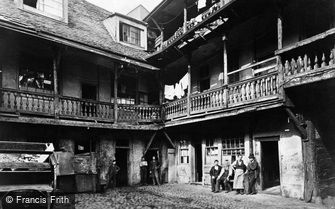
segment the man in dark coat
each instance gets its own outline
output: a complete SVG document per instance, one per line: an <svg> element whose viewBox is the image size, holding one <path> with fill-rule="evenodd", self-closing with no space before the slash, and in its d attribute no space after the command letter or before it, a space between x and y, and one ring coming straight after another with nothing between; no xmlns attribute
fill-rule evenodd
<svg viewBox="0 0 335 209"><path fill-rule="evenodd" d="M140 167L141 181L141 185L147 185L147 177L148 167L148 163L143 156L140 163Z"/></svg>
<svg viewBox="0 0 335 209"><path fill-rule="evenodd" d="M160 185L159 174L159 168L160 168L159 164L156 160L155 156L153 156L152 161L150 163L150 176L152 177L153 185L156 185L156 182L159 186Z"/></svg>
<svg viewBox="0 0 335 209"><path fill-rule="evenodd" d="M221 172L222 167L218 165L218 160L215 160L214 162L214 166L211 168L210 173L211 180L212 192L216 192L215 193L219 192L219 184L220 182L218 177Z"/></svg>
<svg viewBox="0 0 335 209"><path fill-rule="evenodd" d="M256 194L256 190L255 186L257 179L259 175L259 166L253 154L250 154L249 157L249 162L247 166L247 172L248 188L247 194Z"/></svg>
<svg viewBox="0 0 335 209"><path fill-rule="evenodd" d="M120 167L116 165L116 160L113 160L112 164L109 168L108 175L109 179L108 188L115 188L117 184L117 175L120 170Z"/></svg>

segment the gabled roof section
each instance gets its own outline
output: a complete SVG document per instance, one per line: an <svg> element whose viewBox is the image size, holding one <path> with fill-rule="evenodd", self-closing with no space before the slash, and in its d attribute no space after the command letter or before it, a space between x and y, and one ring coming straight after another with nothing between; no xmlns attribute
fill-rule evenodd
<svg viewBox="0 0 335 209"><path fill-rule="evenodd" d="M141 4L139 5L129 12L128 11L127 16L129 16L139 20L144 20L144 19L150 12Z"/></svg>
<svg viewBox="0 0 335 209"><path fill-rule="evenodd" d="M143 59L149 54L144 51L125 46L114 41L105 28L102 21L104 20L113 14L84 0L69 0L68 11L68 24L37 14L19 9L13 0L0 0L0 22L4 22L8 24L12 24L27 29L34 30L37 32L42 32L47 33L56 37L68 40L116 54L127 59L134 59L138 61L146 63L147 62Z"/></svg>

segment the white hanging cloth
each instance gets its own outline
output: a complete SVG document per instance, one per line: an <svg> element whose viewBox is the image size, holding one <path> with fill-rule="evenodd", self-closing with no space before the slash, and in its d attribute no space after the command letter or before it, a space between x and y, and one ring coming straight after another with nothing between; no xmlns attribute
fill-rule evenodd
<svg viewBox="0 0 335 209"><path fill-rule="evenodd" d="M198 10L203 8L206 7L206 0L198 0Z"/></svg>

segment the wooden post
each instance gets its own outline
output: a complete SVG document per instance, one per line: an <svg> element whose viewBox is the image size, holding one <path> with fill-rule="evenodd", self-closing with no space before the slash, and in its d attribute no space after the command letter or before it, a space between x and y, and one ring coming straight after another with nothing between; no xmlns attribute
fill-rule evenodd
<svg viewBox="0 0 335 209"><path fill-rule="evenodd" d="M228 106L228 97L229 99L228 90L228 66L227 49L227 42L226 44L227 39L226 36L224 36L222 37L223 45L223 78L224 82L223 83L224 93L226 105L227 108Z"/></svg>
<svg viewBox="0 0 335 209"><path fill-rule="evenodd" d="M54 95L54 113L56 118L60 117L59 116L60 107L59 104L61 103L59 103L58 78L58 74L60 63L61 56L61 52L60 49L56 48L54 48L53 65L53 77L54 89L53 87Z"/></svg>
<svg viewBox="0 0 335 209"><path fill-rule="evenodd" d="M184 34L187 30L187 1L185 0L184 3L184 16L183 29Z"/></svg>
<svg viewBox="0 0 335 209"><path fill-rule="evenodd" d="M283 32L282 23L282 19L281 12L280 12L277 19L277 25L278 41L278 49L282 49L283 47Z"/></svg>
<svg viewBox="0 0 335 209"><path fill-rule="evenodd" d="M224 36L222 37L223 45L223 67L224 79L223 77L224 81L224 85L227 85L228 83L228 65L227 61L228 63L227 52L227 46L226 42L227 40L226 36Z"/></svg>
<svg viewBox="0 0 335 209"><path fill-rule="evenodd" d="M117 97L118 99L118 93L117 89L118 85L118 66L115 62L114 67L114 123L116 124L118 120L118 102Z"/></svg>
<svg viewBox="0 0 335 209"><path fill-rule="evenodd" d="M188 86L187 101L187 115L190 116L191 108L191 56L188 56L188 66L187 64L188 70Z"/></svg>
<svg viewBox="0 0 335 209"><path fill-rule="evenodd" d="M162 105L164 102L165 95L163 94L165 93L164 90L164 85L165 87L164 83L164 79L163 81L164 75L163 77L161 71L159 74L159 105Z"/></svg>

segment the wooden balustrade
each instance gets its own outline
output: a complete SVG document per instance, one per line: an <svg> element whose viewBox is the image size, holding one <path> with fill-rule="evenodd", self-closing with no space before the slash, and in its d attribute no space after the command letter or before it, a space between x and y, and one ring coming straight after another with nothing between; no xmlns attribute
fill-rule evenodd
<svg viewBox="0 0 335 209"><path fill-rule="evenodd" d="M1 107L1 111L12 112L25 113L32 114L54 115L54 97L51 95L40 93L21 91L11 89L1 88L0 91Z"/></svg>
<svg viewBox="0 0 335 209"><path fill-rule="evenodd" d="M60 114L59 112L60 117L70 117L86 119L91 119L105 121L109 121L114 120L114 106L112 103L102 102L92 100L88 100L69 97L60 97L59 104Z"/></svg>
<svg viewBox="0 0 335 209"><path fill-rule="evenodd" d="M272 73L242 81L228 86L228 106L244 105L244 103L255 102L259 100L268 99L272 97L277 96L279 91L278 74L277 72L272 72Z"/></svg>
<svg viewBox="0 0 335 209"><path fill-rule="evenodd" d="M62 97L64 96L56 97L55 95L11 89L0 88L0 111L4 112L19 113L33 115L43 115L51 117L56 117L72 119L101 121L106 122L114 122L114 104L112 103L68 97ZM121 122L152 122L161 120L161 107L153 105L119 105L118 112L119 110L119 118Z"/></svg>
<svg viewBox="0 0 335 209"><path fill-rule="evenodd" d="M127 121L140 122L148 122L157 121L161 120L161 109L159 106L151 105L127 105L123 104L118 106L118 121L123 122Z"/></svg>
<svg viewBox="0 0 335 209"><path fill-rule="evenodd" d="M164 107L165 119L170 120L175 118L182 117L187 115L187 100L186 98L182 98L182 99L171 102L164 105Z"/></svg>
<svg viewBox="0 0 335 209"><path fill-rule="evenodd" d="M327 51L325 51L321 53L311 54L305 54L296 58L292 58L291 60L285 60L282 65L282 66L284 70L284 74L287 78L288 77L302 73L316 70L323 69L328 66L334 66L335 64L335 47L326 52Z"/></svg>
<svg viewBox="0 0 335 209"><path fill-rule="evenodd" d="M191 95L191 114L193 113L197 113L210 111L224 108L227 103L224 89L223 87L211 90L202 93Z"/></svg>

